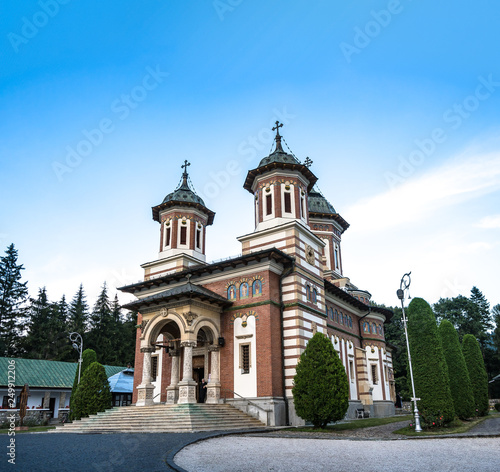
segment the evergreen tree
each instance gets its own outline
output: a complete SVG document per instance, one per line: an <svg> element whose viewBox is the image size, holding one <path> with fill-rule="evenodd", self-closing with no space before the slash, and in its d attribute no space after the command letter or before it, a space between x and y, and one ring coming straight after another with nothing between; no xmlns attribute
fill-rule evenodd
<svg viewBox="0 0 500 472"><path fill-rule="evenodd" d="M76 357L75 352L68 340L69 340L69 328L68 321L69 311L65 296L64 294L58 303L53 305L53 316L50 323L52 331L50 338L51 338L54 345L54 353L53 360L62 361L74 361Z"/></svg>
<svg viewBox="0 0 500 472"><path fill-rule="evenodd" d="M473 394L476 412L478 416L484 416L488 414L489 407L488 390L488 380L484 363L479 344L475 337L470 334L464 336L462 347L463 353L469 374L472 387Z"/></svg>
<svg viewBox="0 0 500 472"><path fill-rule="evenodd" d="M91 329L88 335L87 345L96 351L100 360L103 364L110 365L116 363L116 354L113 349L113 344L112 340L115 333L114 328L113 317L108 296L106 283L104 283L100 294L94 306L91 316Z"/></svg>
<svg viewBox="0 0 500 472"><path fill-rule="evenodd" d="M500 374L500 303L493 307L491 313L495 324L495 328L491 335L491 342L493 354L489 359L489 368L487 368L488 376L490 380ZM500 398L500 381L499 381L489 384L490 394L490 398Z"/></svg>
<svg viewBox="0 0 500 472"><path fill-rule="evenodd" d="M0 355L8 357L18 356L22 354L22 334L25 327L25 322L26 310L24 305L28 298L27 282L21 282L21 271L25 269L22 264L17 264L18 252L12 243L5 251L6 255L0 258Z"/></svg>
<svg viewBox="0 0 500 472"><path fill-rule="evenodd" d="M79 372L79 367L77 363L74 381L72 389L72 394L70 400L70 420L76 419L73 413L73 402L74 394L78 388L79 382L79 374L80 372L80 382L84 373L92 363L97 362L97 358L95 350L90 349L85 349L82 354L82 360L81 371Z"/></svg>
<svg viewBox="0 0 500 472"><path fill-rule="evenodd" d="M478 311L479 320L482 326L482 330L477 338L480 343L483 350L483 352L488 338L487 332L493 328L490 311L490 305L486 298L483 294L478 288L474 286L471 291L470 301L477 307ZM471 332L467 334L475 334Z"/></svg>
<svg viewBox="0 0 500 472"><path fill-rule="evenodd" d="M296 413L306 421L312 422L315 428L324 428L329 422L342 420L348 408L348 394L349 386L347 376L341 361L331 342L321 333L316 333L309 341L305 350L301 355L297 368L292 391Z"/></svg>
<svg viewBox="0 0 500 472"><path fill-rule="evenodd" d="M75 392L72 396L72 413L75 419L79 419L103 411L111 406L112 397L108 380L103 366L97 362L93 362L85 371Z"/></svg>
<svg viewBox="0 0 500 472"><path fill-rule="evenodd" d="M450 422L454 419L453 401L451 395L447 367L442 348L434 315L430 306L426 301L420 298L414 298L408 306L408 330L416 395L421 398L417 405L423 421L423 427L441 426Z"/></svg>
<svg viewBox="0 0 500 472"><path fill-rule="evenodd" d="M71 303L69 309L69 328L70 332L76 332L80 334L85 342L85 334L87 330L88 324L89 311L84 292L83 285L81 284Z"/></svg>
<svg viewBox="0 0 500 472"><path fill-rule="evenodd" d="M451 391L455 413L459 418L464 419L470 418L475 415L474 401L471 384L467 368L458 337L457 333L450 321L443 319L438 329L447 365Z"/></svg>
<svg viewBox="0 0 500 472"><path fill-rule="evenodd" d="M24 343L27 357L31 359L39 359L50 360L50 354L51 348L48 337L51 329L51 319L54 307L49 301L47 295L46 288L44 287L39 290L37 299L30 299L28 330Z"/></svg>

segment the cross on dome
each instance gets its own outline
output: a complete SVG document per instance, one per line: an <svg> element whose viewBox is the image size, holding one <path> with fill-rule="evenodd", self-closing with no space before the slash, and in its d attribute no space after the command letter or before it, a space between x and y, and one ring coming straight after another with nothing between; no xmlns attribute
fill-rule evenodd
<svg viewBox="0 0 500 472"><path fill-rule="evenodd" d="M182 173L187 175L187 167L191 165L187 160L185 160L183 165L181 165L181 169L182 168L184 169L184 173Z"/></svg>
<svg viewBox="0 0 500 472"><path fill-rule="evenodd" d="M281 122L280 124L278 120L275 123L276 126L272 128L272 132L276 130L276 135L275 139L276 143L276 147L275 152L284 152L281 145L281 136L279 133L279 128L284 126L283 125Z"/></svg>

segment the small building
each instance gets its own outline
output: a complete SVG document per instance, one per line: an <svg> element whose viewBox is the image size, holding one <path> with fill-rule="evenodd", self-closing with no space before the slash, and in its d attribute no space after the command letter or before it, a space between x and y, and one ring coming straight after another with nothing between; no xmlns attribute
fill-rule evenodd
<svg viewBox="0 0 500 472"><path fill-rule="evenodd" d="M131 405L132 401L134 374L134 369L128 368L108 378L108 380L112 394L112 406L126 406Z"/></svg>
<svg viewBox="0 0 500 472"><path fill-rule="evenodd" d="M32 359L10 358L0 357L0 384L1 412L10 412L18 410L21 390L24 385L28 384L30 392L27 409L32 410L40 410L50 418L58 418L68 411L73 384L78 367L77 363ZM104 366L108 378L124 370L123 366ZM15 386L15 409L10 408L9 384ZM1 422L4 415L0 415Z"/></svg>

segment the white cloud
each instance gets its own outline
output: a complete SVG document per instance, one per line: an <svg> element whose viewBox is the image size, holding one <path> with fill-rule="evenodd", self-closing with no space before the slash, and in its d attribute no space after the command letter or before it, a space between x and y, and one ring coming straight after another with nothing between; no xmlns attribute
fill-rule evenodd
<svg viewBox="0 0 500 472"><path fill-rule="evenodd" d="M476 225L476 226L480 228L491 229L495 229L500 228L500 215L490 215L481 219Z"/></svg>
<svg viewBox="0 0 500 472"><path fill-rule="evenodd" d="M443 165L434 169L423 176L408 180L399 187L371 198L360 201L345 212L347 220L358 229L379 230L421 220L428 214L440 208L457 204L500 189L500 153L495 153L486 154L452 159Z"/></svg>

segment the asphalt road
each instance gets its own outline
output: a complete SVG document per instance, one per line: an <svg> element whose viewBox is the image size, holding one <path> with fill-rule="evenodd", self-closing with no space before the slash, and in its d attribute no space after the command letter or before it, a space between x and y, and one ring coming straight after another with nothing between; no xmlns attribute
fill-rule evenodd
<svg viewBox="0 0 500 472"><path fill-rule="evenodd" d="M170 451L199 438L213 436L213 433L141 434L79 434L25 433L15 435L16 454L15 465L8 462L7 447L10 439L8 435L0 435L0 471L25 472L57 472L61 471L80 472L133 472L137 471L158 472L164 472L172 470L165 464L165 458Z"/></svg>

